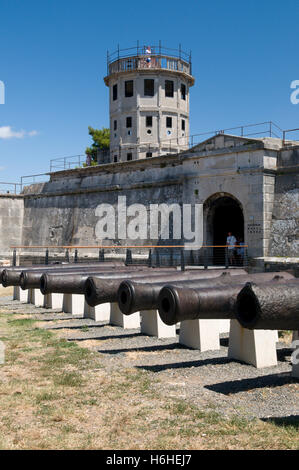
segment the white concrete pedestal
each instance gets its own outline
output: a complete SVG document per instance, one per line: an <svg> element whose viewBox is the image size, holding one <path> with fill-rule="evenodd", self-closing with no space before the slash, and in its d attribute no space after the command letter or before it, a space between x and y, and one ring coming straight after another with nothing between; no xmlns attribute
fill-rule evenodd
<svg viewBox="0 0 299 470"><path fill-rule="evenodd" d="M62 311L65 313L71 313L74 317L83 318L85 314L87 304L86 304L85 300L85 296L81 294L63 294L63 302Z"/></svg>
<svg viewBox="0 0 299 470"><path fill-rule="evenodd" d="M197 349L201 351L214 350L220 349L219 326L219 320L187 320L181 322L179 339L179 343L187 346L191 348Z"/></svg>
<svg viewBox="0 0 299 470"><path fill-rule="evenodd" d="M294 350L292 356L292 360L295 361L297 362L292 364L292 377L299 379L299 346L295 349Z"/></svg>
<svg viewBox="0 0 299 470"><path fill-rule="evenodd" d="M40 289L31 289L31 293L25 291L28 299L29 298L30 298L30 302L36 306L37 307L43 307L44 305L45 300L45 296L41 293Z"/></svg>
<svg viewBox="0 0 299 470"><path fill-rule="evenodd" d="M277 333L275 330L250 330L242 327L237 320L231 320L231 326L229 340L228 358L239 360L252 365L257 368L268 367L277 365L276 341Z"/></svg>
<svg viewBox="0 0 299 470"><path fill-rule="evenodd" d="M23 302L28 302L28 292L26 289L25 291L23 290L18 286L14 286L13 289L13 300L17 300Z"/></svg>
<svg viewBox="0 0 299 470"><path fill-rule="evenodd" d="M45 308L54 309L59 309L61 312L63 309L63 299L64 295L60 293L50 293L45 296L45 305L44 303Z"/></svg>
<svg viewBox="0 0 299 470"><path fill-rule="evenodd" d="M105 304L101 304L94 307L92 307L87 304L86 307L84 314L84 317L90 318L98 322L99 321L110 321L110 312L111 308L110 303L103 303Z"/></svg>
<svg viewBox="0 0 299 470"><path fill-rule="evenodd" d="M33 291L34 290L30 289L26 292L28 292L27 297L27 303L31 304L35 302L32 301L33 297Z"/></svg>
<svg viewBox="0 0 299 470"><path fill-rule="evenodd" d="M152 336L155 336L159 338L176 338L176 325L172 325L170 326L165 324L161 319L159 315L157 310L147 310L140 312L141 316L141 333Z"/></svg>
<svg viewBox="0 0 299 470"><path fill-rule="evenodd" d="M295 361L292 365L292 377L299 379L299 345L296 345L292 355L292 361ZM292 340L295 341L299 342L299 333L298 331L294 331ZM295 362L298 362L297 365Z"/></svg>
<svg viewBox="0 0 299 470"><path fill-rule="evenodd" d="M139 328L140 326L140 316L139 312L136 312L131 315L124 315L120 310L117 303L111 303L110 322L110 324L120 326L125 329L132 329Z"/></svg>
<svg viewBox="0 0 299 470"><path fill-rule="evenodd" d="M224 319L220 320L218 320L219 328L219 334L229 333L230 331L230 320Z"/></svg>

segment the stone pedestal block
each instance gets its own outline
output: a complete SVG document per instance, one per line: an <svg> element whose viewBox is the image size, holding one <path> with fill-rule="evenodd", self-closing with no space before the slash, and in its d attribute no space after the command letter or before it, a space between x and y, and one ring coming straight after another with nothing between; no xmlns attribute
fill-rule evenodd
<svg viewBox="0 0 299 470"><path fill-rule="evenodd" d="M86 308L87 310L87 305L85 301L85 296L81 294L63 294L63 305L62 309L64 313L71 313L74 317L83 318L85 314Z"/></svg>
<svg viewBox="0 0 299 470"><path fill-rule="evenodd" d="M111 303L110 320L110 324L120 326L125 329L132 329L139 328L140 326L140 313L136 312L131 315L123 315L123 314L120 310L117 303Z"/></svg>
<svg viewBox="0 0 299 470"><path fill-rule="evenodd" d="M187 320L181 322L179 340L180 344L186 345L191 348L197 349L201 351L214 350L220 349L219 328L219 320Z"/></svg>
<svg viewBox="0 0 299 470"><path fill-rule="evenodd" d="M61 311L63 311L63 304L64 294L58 293L50 293L52 294L47 294L45 297L45 307L51 309L58 309Z"/></svg>
<svg viewBox="0 0 299 470"><path fill-rule="evenodd" d="M13 300L17 300L23 302L28 302L28 292L27 290L23 290L18 286L14 286L13 289Z"/></svg>
<svg viewBox="0 0 299 470"><path fill-rule="evenodd" d="M221 334L225 333L229 333L230 329L230 320L224 319L220 320L218 320L219 324L219 333Z"/></svg>
<svg viewBox="0 0 299 470"><path fill-rule="evenodd" d="M242 327L237 320L231 320L231 326L229 340L229 344L228 357L234 359L239 360L252 365L257 368L268 367L277 365L276 341L277 333L275 330L250 330Z"/></svg>
<svg viewBox="0 0 299 470"><path fill-rule="evenodd" d="M292 356L292 377L299 379L299 344L296 344ZM298 331L294 331L293 334L293 342L295 341L299 343L299 333Z"/></svg>
<svg viewBox="0 0 299 470"><path fill-rule="evenodd" d="M31 289L31 294L29 294L31 299L31 303L35 305L37 307L44 307L45 303L45 296L41 293L40 289ZM26 291L25 291L27 295L28 297L28 292Z"/></svg>
<svg viewBox="0 0 299 470"><path fill-rule="evenodd" d="M84 315L85 317L90 318L96 321L110 321L110 312L111 308L110 303L103 303L105 304L101 304L94 307L90 307L87 303Z"/></svg>
<svg viewBox="0 0 299 470"><path fill-rule="evenodd" d="M159 338L176 338L176 325L172 325L170 326L165 324L161 319L159 315L157 310L147 310L140 312L141 316L141 332L147 335L155 336Z"/></svg>

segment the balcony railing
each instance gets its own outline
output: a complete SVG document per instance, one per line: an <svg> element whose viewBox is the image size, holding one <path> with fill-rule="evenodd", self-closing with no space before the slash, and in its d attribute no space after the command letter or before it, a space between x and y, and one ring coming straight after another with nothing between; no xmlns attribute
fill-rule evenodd
<svg viewBox="0 0 299 470"><path fill-rule="evenodd" d="M179 45L179 49L171 49L163 47L159 44L158 46L140 46L137 43L137 46L129 49L118 49L112 53L107 52L107 75L119 72L124 72L141 69L164 69L181 72L191 75L191 52L189 53L183 51Z"/></svg>

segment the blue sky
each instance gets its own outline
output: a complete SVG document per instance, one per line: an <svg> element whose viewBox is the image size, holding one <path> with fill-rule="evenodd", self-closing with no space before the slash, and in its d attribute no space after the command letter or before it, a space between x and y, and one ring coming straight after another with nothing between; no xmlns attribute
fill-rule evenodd
<svg viewBox="0 0 299 470"><path fill-rule="evenodd" d="M88 125L95 127L108 126L108 90L102 81L106 71L106 51L116 49L118 42L123 48L135 45L137 40L144 44L154 44L161 40L166 47L177 47L180 42L183 48L192 51L195 85L191 91L190 121L192 134L242 124L273 120L284 128L299 127L299 106L290 103L290 82L299 79L298 55L299 51L299 0L272 1L268 0L234 1L184 1L172 0L141 2L136 0L103 2L94 0L0 0L0 80L5 83L5 104L0 106L0 181L18 181L21 175L48 172L50 158L83 153L89 143Z"/></svg>

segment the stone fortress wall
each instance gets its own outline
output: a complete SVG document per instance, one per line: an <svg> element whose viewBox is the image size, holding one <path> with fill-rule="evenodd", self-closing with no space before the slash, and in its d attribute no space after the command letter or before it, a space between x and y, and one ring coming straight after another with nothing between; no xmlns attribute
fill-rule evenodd
<svg viewBox="0 0 299 470"><path fill-rule="evenodd" d="M1 256L11 254L10 245L101 245L128 244L127 240L100 240L96 238L95 229L98 218L94 210L101 203L117 204L118 196L126 196L128 205L135 203L150 204L172 203L187 204L202 203L204 207L204 245L213 243L210 212L214 203L224 197L228 197L237 202L244 215L244 240L248 247L249 257L299 257L298 237L299 205L298 162L299 146L282 147L281 140L272 138L252 139L220 134L183 153L152 158L51 173L49 183L27 186L21 196L4 196L0 197L1 211L0 227L1 231ZM153 240L135 240L138 245L153 243Z"/></svg>

